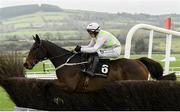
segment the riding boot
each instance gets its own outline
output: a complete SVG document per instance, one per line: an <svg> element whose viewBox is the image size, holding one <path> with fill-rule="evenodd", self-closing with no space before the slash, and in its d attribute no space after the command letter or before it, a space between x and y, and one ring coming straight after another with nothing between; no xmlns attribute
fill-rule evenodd
<svg viewBox="0 0 180 112"><path fill-rule="evenodd" d="M95 76L95 72L97 65L99 61L99 58L97 53L93 53L90 57L91 58L90 61L91 59L91 64L88 70L87 68L87 71L84 72L88 74L91 76Z"/></svg>

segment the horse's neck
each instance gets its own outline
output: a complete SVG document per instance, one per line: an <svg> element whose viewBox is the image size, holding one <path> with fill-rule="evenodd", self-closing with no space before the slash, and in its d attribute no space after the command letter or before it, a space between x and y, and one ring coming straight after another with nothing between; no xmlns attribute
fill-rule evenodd
<svg viewBox="0 0 180 112"><path fill-rule="evenodd" d="M48 57L54 66L55 67L56 67L66 62L66 60L71 56L69 55L73 55L72 54L70 51L66 50L65 49L58 46L53 43L47 41L46 43L47 43L45 46L47 50L47 53Z"/></svg>
<svg viewBox="0 0 180 112"><path fill-rule="evenodd" d="M77 86L81 76L76 72L78 72L76 66L71 67L71 69L68 68L70 67L66 67L66 66L61 69L58 69L56 72L56 74L59 79L59 80L63 85L64 86L69 88L73 90L75 90L75 89ZM73 56L73 52L72 54L71 52L59 47L52 43L47 46L46 47L48 52L46 53L50 56L48 57L56 69L59 65L60 66L66 62L71 56ZM70 62L78 62L80 60L79 55L74 55L76 56L72 57L72 61L71 59ZM60 77L62 78L59 78Z"/></svg>

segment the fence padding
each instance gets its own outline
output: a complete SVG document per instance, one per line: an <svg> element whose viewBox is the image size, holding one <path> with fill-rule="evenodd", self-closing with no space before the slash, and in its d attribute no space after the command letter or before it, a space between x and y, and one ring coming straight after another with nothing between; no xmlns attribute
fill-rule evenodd
<svg viewBox="0 0 180 112"><path fill-rule="evenodd" d="M75 111L82 110L84 111L89 110L118 110L116 111L125 110L159 110L157 111L164 110L180 110L180 82L170 81L122 81L109 86L97 91L84 93L70 92L62 91L58 85L54 84L54 80L27 79L25 78L10 78L8 79L0 79L0 83L5 89L8 93L15 104L19 107L31 108L35 109L44 110L77 110Z"/></svg>

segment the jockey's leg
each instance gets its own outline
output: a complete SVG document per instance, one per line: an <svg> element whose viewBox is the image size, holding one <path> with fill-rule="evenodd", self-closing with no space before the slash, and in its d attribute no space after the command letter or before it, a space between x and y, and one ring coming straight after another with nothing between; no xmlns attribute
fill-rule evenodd
<svg viewBox="0 0 180 112"><path fill-rule="evenodd" d="M121 53L121 47L114 47L116 48L112 48L102 49L98 50L98 54L100 58L110 59L111 58L119 58Z"/></svg>
<svg viewBox="0 0 180 112"><path fill-rule="evenodd" d="M91 62L90 66L87 70L86 72L85 70L86 73L92 76L95 76L95 70L99 61L99 58L98 53L92 53L91 55L90 53L90 58Z"/></svg>

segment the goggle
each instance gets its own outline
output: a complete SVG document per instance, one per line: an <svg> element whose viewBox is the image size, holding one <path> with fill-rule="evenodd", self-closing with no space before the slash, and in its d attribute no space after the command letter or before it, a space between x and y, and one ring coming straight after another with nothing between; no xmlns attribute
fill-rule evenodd
<svg viewBox="0 0 180 112"><path fill-rule="evenodd" d="M92 33L93 33L101 27L96 28L98 29L87 29L87 32Z"/></svg>
<svg viewBox="0 0 180 112"><path fill-rule="evenodd" d="M87 28L87 32L94 32L96 30L88 29Z"/></svg>
<svg viewBox="0 0 180 112"><path fill-rule="evenodd" d="M89 34L93 34L95 30L91 30L87 29L87 31Z"/></svg>

